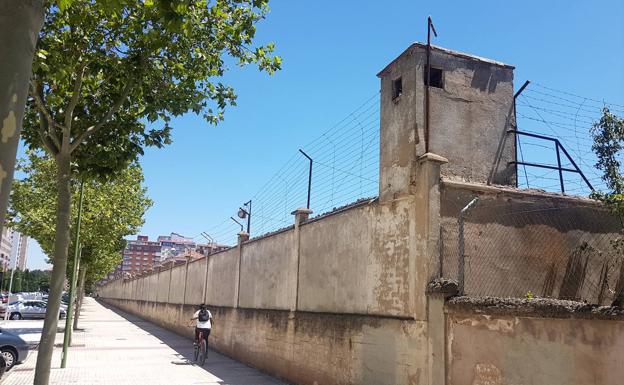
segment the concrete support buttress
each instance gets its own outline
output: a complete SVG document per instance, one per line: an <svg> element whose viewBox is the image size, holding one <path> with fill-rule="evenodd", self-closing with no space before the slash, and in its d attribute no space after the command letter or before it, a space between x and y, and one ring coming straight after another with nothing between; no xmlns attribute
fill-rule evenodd
<svg viewBox="0 0 624 385"><path fill-rule="evenodd" d="M291 314L297 310L298 306L299 279L300 259L300 231L301 225L307 222L312 211L312 210L305 208L299 208L294 211L291 214L295 216L295 221L294 225L293 238L294 245L290 263L290 270L291 272L288 277L289 281L289 285L288 285L290 296L289 301Z"/></svg>
<svg viewBox="0 0 624 385"><path fill-rule="evenodd" d="M207 290L209 266L209 255L207 255L206 257L205 255L205 260L206 264L205 269L204 283L203 294L203 303L206 304L207 302Z"/></svg>
<svg viewBox="0 0 624 385"><path fill-rule="evenodd" d="M188 280L188 274L189 264L191 257L192 256L186 256L185 267L184 285L183 294L183 300L181 305L180 306L180 319L182 319L183 314L183 310L186 303L186 296Z"/></svg>
<svg viewBox="0 0 624 385"><path fill-rule="evenodd" d="M416 174L416 186L415 191L418 204L418 216L416 220L416 228L418 243L418 254L423 259L419 266L425 269L426 283L438 277L440 264L439 242L440 230L440 166L448 162L446 158L432 153L426 153L418 158L418 168ZM428 364L429 368L428 385L445 385L445 343L444 332L445 328L443 308L444 304L444 295L437 293L430 293L426 296L427 306ZM415 288L424 291L425 287Z"/></svg>
<svg viewBox="0 0 624 385"><path fill-rule="evenodd" d="M174 266L174 262L172 260L169 265L169 279L168 288L167 299L167 303L170 303L170 296L172 277L172 271Z"/></svg>
<svg viewBox="0 0 624 385"><path fill-rule="evenodd" d="M426 270L427 282L437 277L439 270L439 265L440 207L440 166L448 162L446 158L432 153L426 153L418 158L419 167L417 171L416 192L416 196L421 217L417 221L417 232L419 240L419 255L424 256L426 260L425 266Z"/></svg>
<svg viewBox="0 0 624 385"><path fill-rule="evenodd" d="M444 309L444 305L447 298L455 294L454 292L435 291L427 293L428 304L427 308L428 326L428 359L429 385L446 385L446 362L447 358L446 351L446 325Z"/></svg>
<svg viewBox="0 0 624 385"><path fill-rule="evenodd" d="M237 247L238 251L238 259L236 269L236 281L235 294L236 302L235 307L238 308L240 301L240 291L241 269L242 261L243 243L249 240L249 234L242 231L238 233L238 243Z"/></svg>

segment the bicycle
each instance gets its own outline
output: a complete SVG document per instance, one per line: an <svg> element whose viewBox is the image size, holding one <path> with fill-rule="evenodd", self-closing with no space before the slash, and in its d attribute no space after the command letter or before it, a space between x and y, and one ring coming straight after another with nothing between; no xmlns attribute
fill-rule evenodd
<svg viewBox="0 0 624 385"><path fill-rule="evenodd" d="M206 340L204 336L204 332L199 331L199 342L195 344L194 358L196 363L199 363L202 367L204 364L206 359L207 353L207 347Z"/></svg>
<svg viewBox="0 0 624 385"><path fill-rule="evenodd" d="M205 336L203 331L200 330L197 344L194 340L194 363L198 363L202 366L204 365L207 355L207 344Z"/></svg>

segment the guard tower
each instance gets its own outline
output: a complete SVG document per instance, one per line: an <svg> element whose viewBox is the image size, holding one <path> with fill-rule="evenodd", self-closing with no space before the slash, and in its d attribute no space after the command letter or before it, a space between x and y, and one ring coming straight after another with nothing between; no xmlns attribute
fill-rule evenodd
<svg viewBox="0 0 624 385"><path fill-rule="evenodd" d="M467 54L431 46L430 59L429 116L428 151L446 158L450 161L441 168L443 178L469 182L514 185L516 180L515 167L508 162L516 161L514 136L506 132L515 126L513 103L513 66ZM426 113L425 95L426 91L426 44L414 43L378 74L381 80L380 187L380 199L387 200L413 192L418 157L425 153L426 145L425 119Z"/></svg>

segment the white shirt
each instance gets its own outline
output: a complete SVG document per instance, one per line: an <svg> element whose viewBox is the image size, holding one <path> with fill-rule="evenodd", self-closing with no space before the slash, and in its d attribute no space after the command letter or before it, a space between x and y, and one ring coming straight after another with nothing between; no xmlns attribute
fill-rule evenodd
<svg viewBox="0 0 624 385"><path fill-rule="evenodd" d="M211 329L211 323L212 315L209 310L206 310L208 314L209 319L205 322L200 322L199 317L200 310L199 310L194 313L194 314L193 318L196 319L196 327L198 328L207 329Z"/></svg>

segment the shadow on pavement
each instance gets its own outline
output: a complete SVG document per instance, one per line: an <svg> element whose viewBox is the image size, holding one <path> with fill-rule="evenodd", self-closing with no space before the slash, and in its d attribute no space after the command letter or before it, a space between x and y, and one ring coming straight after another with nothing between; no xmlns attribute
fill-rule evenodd
<svg viewBox="0 0 624 385"><path fill-rule="evenodd" d="M228 357L214 350L209 349L207 358L204 366L197 366L213 376L218 377L221 381L217 382L229 385L249 385L250 377L253 377L254 385L269 385L286 384L254 368L250 367L245 364ZM162 344L167 345L177 353L178 360L170 362L175 365L195 365L193 361L193 349L192 340L163 328L154 324L149 321L133 315L97 299L98 304L113 312L139 328L160 340ZM257 377L262 377L259 383Z"/></svg>

